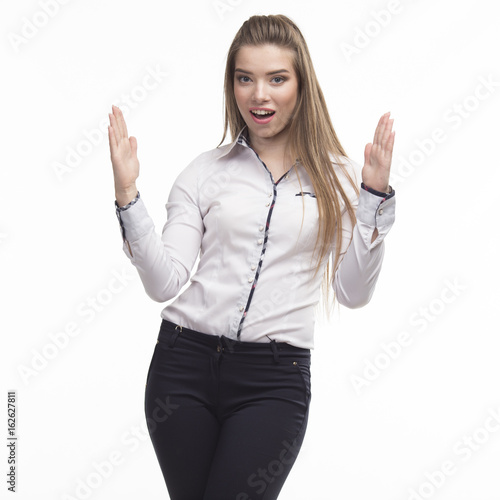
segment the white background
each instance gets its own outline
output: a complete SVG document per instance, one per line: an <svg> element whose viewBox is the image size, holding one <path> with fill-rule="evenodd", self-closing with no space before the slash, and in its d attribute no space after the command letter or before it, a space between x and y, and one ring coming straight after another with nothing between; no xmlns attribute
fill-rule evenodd
<svg viewBox="0 0 500 500"><path fill-rule="evenodd" d="M166 219L165 205L173 179L196 155L218 145L222 137L224 64L229 44L243 21L254 14L286 14L294 20L305 35L336 131L349 156L362 165L365 144L371 141L380 115L391 110L396 135L391 182L397 192L397 221L387 238L383 269L372 301L361 310L340 309L330 321L316 323L312 373L313 392L309 425L302 449L280 497L284 499L401 500L496 500L500 499L500 380L498 312L498 168L499 106L498 21L493 0L309 1L286 0L98 1L69 0L65 5L47 2L48 16L38 1L3 2L0 15L2 76L1 87L0 255L1 303L1 426L7 435L6 391L18 391L18 499L166 499L166 489L145 425L143 407L145 378L159 328L162 305L149 299L125 254L114 208L114 187L106 133L97 131L113 104L123 107L127 94L133 105L126 117L129 133L137 137L141 167L138 188L159 233ZM163 73L155 89L139 90L149 67ZM2 495L6 495L7 439L1 446ZM124 276L122 290L111 294L107 288L117 274ZM96 470L111 457L120 457L110 473ZM77 149L83 155L69 166L68 155ZM99 310L91 314L90 300L100 300ZM399 348L394 344L403 334L410 342ZM393 10L387 23L377 12ZM437 474L446 461L453 472ZM77 329L70 338L64 331L74 324ZM393 346L390 358L383 346Z"/></svg>

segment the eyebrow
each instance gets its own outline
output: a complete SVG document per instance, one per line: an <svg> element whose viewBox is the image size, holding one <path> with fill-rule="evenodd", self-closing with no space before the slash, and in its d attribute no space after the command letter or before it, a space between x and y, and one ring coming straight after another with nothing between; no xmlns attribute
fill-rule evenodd
<svg viewBox="0 0 500 500"><path fill-rule="evenodd" d="M281 69L281 70L274 71L266 73L266 75L272 75L280 73L289 73L289 71L285 69ZM235 72L239 72L251 75L252 73L248 71L238 68L237 69L236 67Z"/></svg>

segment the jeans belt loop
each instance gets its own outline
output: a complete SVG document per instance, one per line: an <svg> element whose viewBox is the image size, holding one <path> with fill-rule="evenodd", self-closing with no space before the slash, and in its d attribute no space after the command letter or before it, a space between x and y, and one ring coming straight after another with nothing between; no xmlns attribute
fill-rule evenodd
<svg viewBox="0 0 500 500"><path fill-rule="evenodd" d="M271 344L271 348L273 352L274 360L277 364L279 361L279 355L276 344L276 342L273 338L270 343Z"/></svg>

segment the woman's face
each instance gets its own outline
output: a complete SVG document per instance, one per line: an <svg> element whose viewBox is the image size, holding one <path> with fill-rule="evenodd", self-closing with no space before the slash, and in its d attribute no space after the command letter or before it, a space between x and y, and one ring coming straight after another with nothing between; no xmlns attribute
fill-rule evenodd
<svg viewBox="0 0 500 500"><path fill-rule="evenodd" d="M259 138L261 143L267 144L271 141L285 138L288 133L288 127L298 96L298 80L293 67L293 50L272 45L262 46L243 46L238 52L235 60L234 93L238 108L248 128L251 144ZM271 114L262 114L265 110Z"/></svg>

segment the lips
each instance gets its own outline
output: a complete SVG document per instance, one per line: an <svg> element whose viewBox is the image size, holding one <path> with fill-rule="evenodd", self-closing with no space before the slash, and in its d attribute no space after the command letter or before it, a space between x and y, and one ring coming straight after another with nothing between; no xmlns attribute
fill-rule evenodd
<svg viewBox="0 0 500 500"><path fill-rule="evenodd" d="M253 119L256 123L263 124L269 123L272 119L275 114L275 111L270 109L264 108L253 108L249 110L251 114Z"/></svg>

